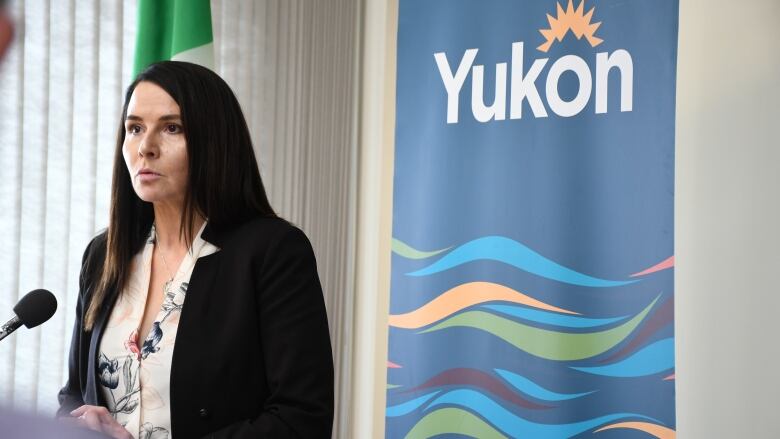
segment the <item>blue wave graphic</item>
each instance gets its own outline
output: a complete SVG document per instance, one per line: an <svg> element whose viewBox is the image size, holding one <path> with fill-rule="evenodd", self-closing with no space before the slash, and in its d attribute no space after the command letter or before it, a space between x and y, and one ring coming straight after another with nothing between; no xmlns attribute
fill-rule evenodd
<svg viewBox="0 0 780 439"><path fill-rule="evenodd" d="M508 264L525 271L546 278L574 285L593 287L609 287L627 285L638 281L617 281L595 278L565 267L535 252L529 248L511 239L499 236L489 236L476 239L458 247L427 267L407 274L411 276L424 276L444 271L466 263L481 260L491 260Z"/></svg>
<svg viewBox="0 0 780 439"><path fill-rule="evenodd" d="M395 406L387 407L386 410L386 417L394 417L403 416L415 410L421 406L441 391L435 391L422 396L417 398Z"/></svg>
<svg viewBox="0 0 780 439"><path fill-rule="evenodd" d="M541 400L550 401L563 401L578 398L593 393L593 391L589 392L573 394L564 394L553 392L540 386L529 379L509 371L498 369L494 371L515 388L525 394Z"/></svg>
<svg viewBox="0 0 780 439"><path fill-rule="evenodd" d="M489 309L504 314L530 321L558 326L573 328L587 328L601 326L620 321L626 319L626 316L611 318L588 318L576 316L558 314L551 312L532 309L519 306L505 305L484 305L483 308Z"/></svg>
<svg viewBox="0 0 780 439"><path fill-rule="evenodd" d="M667 338L655 342L647 346L631 356L617 363L604 366L594 367L571 367L574 369L588 373L612 377L637 377L650 375L666 371L674 367L674 338Z"/></svg>
<svg viewBox="0 0 780 439"><path fill-rule="evenodd" d="M478 414L499 430L511 437L548 438L559 438L570 437L590 430L601 425L620 419L630 418L648 420L659 423L657 420L641 415L629 413L615 413L584 421L567 424L545 424L533 423L514 414L481 393L467 389L459 389L447 393L437 398L429 405L428 409L442 405L455 405L463 407Z"/></svg>

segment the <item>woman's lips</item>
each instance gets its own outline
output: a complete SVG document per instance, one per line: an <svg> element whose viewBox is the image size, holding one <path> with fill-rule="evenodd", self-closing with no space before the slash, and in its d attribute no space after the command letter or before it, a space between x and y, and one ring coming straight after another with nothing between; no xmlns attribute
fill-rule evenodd
<svg viewBox="0 0 780 439"><path fill-rule="evenodd" d="M138 179L142 182L148 182L153 181L161 177L161 175L152 171L142 170L137 175Z"/></svg>

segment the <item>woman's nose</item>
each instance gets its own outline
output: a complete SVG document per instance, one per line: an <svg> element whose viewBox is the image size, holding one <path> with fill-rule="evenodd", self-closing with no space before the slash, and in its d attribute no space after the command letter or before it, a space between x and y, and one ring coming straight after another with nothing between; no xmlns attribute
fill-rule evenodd
<svg viewBox="0 0 780 439"><path fill-rule="evenodd" d="M158 153L158 149L155 140L152 136L147 136L139 143L138 150L138 155L142 157L156 157Z"/></svg>

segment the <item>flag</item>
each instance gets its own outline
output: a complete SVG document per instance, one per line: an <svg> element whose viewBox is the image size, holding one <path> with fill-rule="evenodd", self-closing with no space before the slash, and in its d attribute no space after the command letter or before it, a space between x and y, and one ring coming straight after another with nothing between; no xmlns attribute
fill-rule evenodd
<svg viewBox="0 0 780 439"><path fill-rule="evenodd" d="M210 0L138 0L138 22L133 74L135 76L152 63L164 60L174 60L192 62L214 70L214 55Z"/></svg>

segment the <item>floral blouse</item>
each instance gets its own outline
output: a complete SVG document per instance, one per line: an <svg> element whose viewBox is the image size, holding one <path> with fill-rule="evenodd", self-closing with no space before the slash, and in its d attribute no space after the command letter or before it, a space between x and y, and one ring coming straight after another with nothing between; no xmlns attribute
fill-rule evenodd
<svg viewBox="0 0 780 439"><path fill-rule="evenodd" d="M115 304L100 344L97 374L101 391L114 418L121 424L137 439L170 439L170 404L169 383L172 355L180 316L193 268L198 258L215 253L219 249L201 238L205 222L195 237L190 253L186 253L172 281L165 284L163 302L146 338L141 344L138 338L138 329L143 317L150 280L152 255L155 243L155 229L153 225L145 246L133 259L130 276L126 289Z"/></svg>

